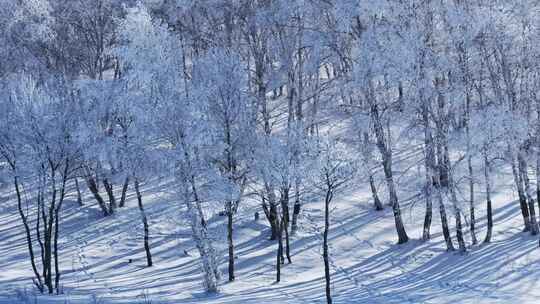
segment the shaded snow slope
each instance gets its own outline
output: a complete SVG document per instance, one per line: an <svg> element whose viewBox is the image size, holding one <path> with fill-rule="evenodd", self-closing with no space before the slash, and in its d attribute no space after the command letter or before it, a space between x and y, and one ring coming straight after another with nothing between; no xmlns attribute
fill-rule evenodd
<svg viewBox="0 0 540 304"><path fill-rule="evenodd" d="M126 207L119 210L115 216L104 219L88 195L85 207L78 207L73 200L66 201L61 226L61 256L62 282L65 294L59 298L36 295L31 283L31 272L23 231L10 188L5 188L1 194L0 231L0 303L137 303L318 303L324 303L324 274L321 254L322 204L315 202L305 204L299 230L292 243L292 264L283 266L281 283L276 284L274 267L276 244L268 240L269 229L264 218L256 222L252 219L257 204L246 202L237 217L235 229L237 281L223 284L218 295L206 295L203 291L196 250L190 240L189 227L181 216L181 208L162 193L164 185L143 187L151 229L151 241L155 267L146 268L142 243L142 226L134 197L130 196ZM511 200L515 197L510 186L509 177L503 174L495 186L494 205L495 228L492 244L473 246L466 255L446 252L437 213L434 209L433 239L425 243L419 241L423 217L423 201L402 190L403 212L411 242L397 246L391 210L388 206L382 213L372 210L368 192L364 188L349 192L334 202L331 222L330 249L334 299L337 303L537 303L540 292L540 258L537 238L521 232L522 222L518 203ZM211 226L223 251L222 271L226 272L223 219L216 215L211 220ZM485 230L485 209L480 186L477 203L478 239L483 241ZM400 188L408 189L404 180ZM452 217L449 224L454 227Z"/></svg>

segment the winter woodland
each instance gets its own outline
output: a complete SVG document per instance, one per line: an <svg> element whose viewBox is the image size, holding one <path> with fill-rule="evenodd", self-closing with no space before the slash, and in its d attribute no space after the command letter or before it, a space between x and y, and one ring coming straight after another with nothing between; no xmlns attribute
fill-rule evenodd
<svg viewBox="0 0 540 304"><path fill-rule="evenodd" d="M531 0L138 0L2 0L0 6L0 303L472 303L537 303L539 294L540 132L540 2Z"/></svg>

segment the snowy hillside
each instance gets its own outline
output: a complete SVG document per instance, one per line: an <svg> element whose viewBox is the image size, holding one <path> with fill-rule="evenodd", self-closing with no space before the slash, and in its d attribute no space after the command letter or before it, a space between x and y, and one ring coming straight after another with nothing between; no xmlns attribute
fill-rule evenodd
<svg viewBox="0 0 540 304"><path fill-rule="evenodd" d="M160 185L145 185L142 190L153 199L147 202L155 266L145 268L141 229L134 197L130 197L126 207L113 217L102 218L95 206L80 207L72 200L67 201L61 227L64 237L60 240L64 296L42 296L33 289L23 233L11 192L4 188L0 227L1 286L0 303L58 303L324 303L324 274L321 251L322 204L314 201L305 208L298 234L292 238L292 264L284 265L282 282L275 284L275 262L276 242L268 240L269 228L264 220L254 221L253 213L257 206L243 207L234 233L237 244L237 281L223 285L219 294L207 296L201 283L201 274L196 252L187 226L180 223L179 206L158 194ZM521 232L518 202L507 201L513 196L511 188L502 178L496 185L497 191L494 197L494 217L496 228L492 243L474 246L465 254L446 252L438 221L434 222L433 240L424 243L420 241L421 229L415 225L423 215L422 208L409 203L404 205L404 218L413 240L404 245L396 245L390 207L381 212L373 211L367 189L349 193L346 198L337 200L333 206L330 238L331 268L335 303L536 303L539 296L538 270L540 266L537 238ZM483 238L485 223L483 212L479 216L479 237ZM212 220L218 232L224 217L215 216ZM223 261L225 261L226 247L222 245ZM222 271L227 271L223 262Z"/></svg>
<svg viewBox="0 0 540 304"><path fill-rule="evenodd" d="M518 0L0 0L0 304L228 303L232 304L285 303L445 304L540 303L540 0Z"/></svg>

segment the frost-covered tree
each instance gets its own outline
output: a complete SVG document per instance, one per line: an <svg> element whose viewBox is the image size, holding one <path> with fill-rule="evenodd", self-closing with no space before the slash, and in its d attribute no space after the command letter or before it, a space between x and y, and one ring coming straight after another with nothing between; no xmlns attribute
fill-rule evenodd
<svg viewBox="0 0 540 304"><path fill-rule="evenodd" d="M118 51L118 55L125 63L125 78L128 95L124 98L137 100L136 119L144 124L146 132L149 132L155 143L161 147L161 158L164 168L170 167L176 182L176 191L178 198L186 208L191 227L193 237L200 255L205 287L210 292L217 292L220 276L217 260L217 254L209 234L204 209L207 203L213 202L208 191L216 171L205 161L210 148L206 136L207 124L199 124L199 120L204 118L206 108L204 103L198 103L190 92L195 89L184 80L179 43L168 29L154 20L142 5L131 9L121 26L120 34L124 44Z"/></svg>
<svg viewBox="0 0 540 304"><path fill-rule="evenodd" d="M355 84L362 90L358 93L365 105L358 110L360 115L369 115L370 123L378 151L381 156L381 162L389 195L390 205L392 206L398 238L398 243L406 243L409 238L406 232L402 218L393 171L393 149L392 134L387 127L389 122L397 112L393 102L400 96L393 97L392 88L397 88L399 76L392 74L400 71L398 65L392 59L397 46L392 38L390 30L383 20L378 21L374 15L368 29L363 34L353 59L355 64L354 69Z"/></svg>
<svg viewBox="0 0 540 304"><path fill-rule="evenodd" d="M255 104L246 91L247 80L239 57L228 49L212 49L194 64L193 81L194 87L192 98L196 99L203 104L206 114L201 123L207 124L208 139L212 149L207 155L209 163L213 165L220 174L215 182L215 199L224 202L227 219L228 261L229 281L234 281L234 248L233 235L234 215L243 198L252 159L252 150L249 145L254 139L255 126L253 117L255 113Z"/></svg>
<svg viewBox="0 0 540 304"><path fill-rule="evenodd" d="M4 110L1 152L2 158L9 166L17 199L19 212L26 234L26 238L36 286L41 292L58 293L63 292L60 283L61 271L59 267L59 248L58 243L61 227L61 211L65 199L67 186L80 154L74 139L77 128L76 114L81 110L73 99L71 89L58 82L49 82L40 86L31 76L11 79L12 85L7 87L8 93L2 96L2 106ZM35 257L39 255L42 268L41 273L37 268ZM36 179L36 196L32 195L34 179ZM36 223L33 229L31 223Z"/></svg>
<svg viewBox="0 0 540 304"><path fill-rule="evenodd" d="M328 237L330 228L330 220L331 204L336 196L345 190L345 186L353 180L357 165L356 161L350 156L351 154L344 145L335 139L322 139L318 144L317 161L313 169L313 175L312 179L313 185L324 197L324 215L323 248L323 257L325 273L326 291L326 297L327 303L332 303L331 291L330 256L328 241Z"/></svg>

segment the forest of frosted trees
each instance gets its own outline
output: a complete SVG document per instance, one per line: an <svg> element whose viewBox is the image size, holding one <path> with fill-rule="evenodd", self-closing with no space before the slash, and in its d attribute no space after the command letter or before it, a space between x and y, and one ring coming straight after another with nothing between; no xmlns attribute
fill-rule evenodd
<svg viewBox="0 0 540 304"><path fill-rule="evenodd" d="M65 236L61 223L66 196L75 196L80 206L93 206L103 218L122 213L128 197L133 195L140 216L132 220L141 222L146 266L155 266L145 194L140 188L157 180L171 181L163 191L174 195L170 204L181 206L196 247L202 282L207 293L217 293L224 282L237 280L235 229L239 208L248 201L257 203L256 216L266 227L266 238L275 243L273 283L282 280L282 266L295 261L290 243L300 229L306 202L322 201L320 243L328 303L332 302L329 232L332 228L332 208L346 191L367 185L372 210L391 210L394 226L392 243L405 244L418 237L409 233L404 221L399 179L404 170L395 170L396 157L414 145L422 157L411 166L423 173L416 181L416 212L422 213L420 242L429 242L435 229L442 232L446 250L464 254L476 246L489 246L496 228L492 200L494 171L505 170L515 190L512 202L523 221L517 229L531 235L539 234L540 188L540 82L540 5L537 1L461 0L106 0L2 0L0 10L0 175L17 204L18 228L24 236L25 256L36 289L45 294L62 294L62 273L59 240ZM207 223L214 213L222 217L227 250L219 250ZM480 220L486 227L478 230Z"/></svg>

